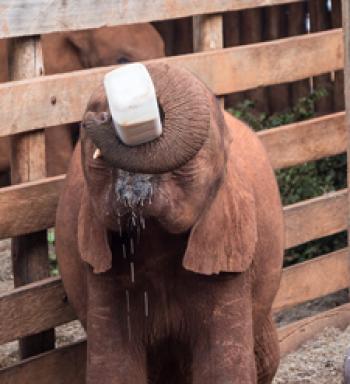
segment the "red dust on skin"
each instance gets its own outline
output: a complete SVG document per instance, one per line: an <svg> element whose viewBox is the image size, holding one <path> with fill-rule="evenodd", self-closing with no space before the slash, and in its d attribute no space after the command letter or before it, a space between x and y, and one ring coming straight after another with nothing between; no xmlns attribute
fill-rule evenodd
<svg viewBox="0 0 350 384"><path fill-rule="evenodd" d="M87 138L85 151L88 158L86 170L86 176L95 210L101 221L109 223L109 228L115 231L119 230L120 222L124 227L129 221L132 214L145 218L151 217L156 219L168 232L176 234L186 232L193 226L201 212L200 207L213 195L213 179L218 179L214 186L217 187L223 176L219 171L217 161L213 161L214 154L221 151L212 149L204 148L191 160L182 167L174 171L156 175L132 173L115 168L103 159L103 155L97 159L93 159L93 154L97 147ZM99 181L89 183L89 179ZM217 141L216 146L221 144ZM206 172L201 171L205 168Z"/></svg>
<svg viewBox="0 0 350 384"><path fill-rule="evenodd" d="M78 316L87 327L87 384L146 383L158 367L168 367L167 362L178 362L178 368L186 366L188 376L193 384L231 383L236 384L270 384L278 365L279 355L277 334L271 318L271 307L280 282L283 253L283 214L276 181L266 153L258 138L246 125L221 111L214 96L199 86L196 78L182 70L159 63L153 67L154 76L159 76L158 93L163 92L163 101L169 103L167 110L171 134L142 147L129 148L111 140L116 137L112 129L109 136L97 126L95 138L82 128L81 144L77 146L58 205L56 227L56 248L65 289ZM124 213L123 231L133 215L125 200L137 201L136 180L141 181L143 193L152 190L152 200L142 208L149 220L135 252L135 233L118 235L118 211ZM93 113L106 111L103 93L96 93L87 110ZM175 372L182 376L174 382L187 383L183 373L164 369L158 383L170 383ZM190 88L195 97L192 104L184 103L183 98ZM93 155L97 144L103 156L94 162ZM148 292L147 319L145 315L144 292ZM130 312L126 300L125 289L130 293ZM166 352L174 352L167 361Z"/></svg>

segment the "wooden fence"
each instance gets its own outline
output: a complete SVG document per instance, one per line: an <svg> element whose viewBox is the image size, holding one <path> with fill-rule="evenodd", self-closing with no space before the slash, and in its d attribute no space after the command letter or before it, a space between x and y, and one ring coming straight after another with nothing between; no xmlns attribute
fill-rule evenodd
<svg viewBox="0 0 350 384"><path fill-rule="evenodd" d="M322 31L341 27L341 0L307 0L309 1L294 2L270 7L249 9L231 12L227 12L224 16L224 46L228 47L274 40L282 38ZM278 85L232 95L226 97L226 106L234 106L245 99L253 100L257 112L271 113L282 112L295 106L298 100L309 95L311 90L317 90L325 93L321 99L316 102L315 109L317 114L321 115L344 110L343 71L338 71L291 83Z"/></svg>
<svg viewBox="0 0 350 384"><path fill-rule="evenodd" d="M343 69L344 58L342 29L335 29L261 43L222 49L222 12L300 2L295 0L217 0L199 2L154 0L148 2L111 0L100 2L94 0L59 2L44 0L0 0L0 38L15 38L10 71L13 81L0 85L0 136L10 135L12 139L13 172L17 185L0 189L0 238L14 237L15 251L14 257L15 289L0 296L0 344L21 338L24 357L53 348L54 337L50 329L75 319L75 315L67 302L60 279L48 277L46 229L53 226L57 201L64 177L45 178L45 153L43 128L79 120L92 90L109 68L97 68L66 74L43 76L39 34L65 30L74 30L111 25L194 16L195 51L203 51L189 55L166 58L161 60L180 64L191 69L219 96L255 89L262 86L293 82ZM307 121L260 132L260 137L266 146L275 170L346 152L348 147L345 112L338 112ZM346 248L284 270L281 287L274 304L275 312L331 293L349 286L348 252ZM349 222L347 190L341 190L285 207L286 237L286 248L346 230ZM85 355L84 341L30 357L13 366L0 370L0 383L5 384L34 383L61 383L82 384L84 380ZM293 323L278 330L283 355L292 350L326 326L345 326L350 323L350 304ZM349 31L350 8L345 0L345 20ZM350 100L349 83L347 88Z"/></svg>

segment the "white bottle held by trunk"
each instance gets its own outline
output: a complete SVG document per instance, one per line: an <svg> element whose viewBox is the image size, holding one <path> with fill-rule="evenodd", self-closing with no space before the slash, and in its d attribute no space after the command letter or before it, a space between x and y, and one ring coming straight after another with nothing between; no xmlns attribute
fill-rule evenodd
<svg viewBox="0 0 350 384"><path fill-rule="evenodd" d="M130 146L135 146L157 139L162 133L162 127L154 84L148 71L144 65L140 63L133 63L118 68L106 74L104 78L104 85L112 118L117 134L123 143Z"/></svg>

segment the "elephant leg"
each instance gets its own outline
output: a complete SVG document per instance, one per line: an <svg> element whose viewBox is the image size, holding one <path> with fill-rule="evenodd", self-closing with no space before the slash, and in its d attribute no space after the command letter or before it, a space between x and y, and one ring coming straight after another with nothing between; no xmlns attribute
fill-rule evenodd
<svg viewBox="0 0 350 384"><path fill-rule="evenodd" d="M138 357L127 348L123 347L123 343L117 343L113 334L114 342L114 348L95 337L92 341L88 339L87 367L86 384L147 384L147 375L146 366L141 356Z"/></svg>
<svg viewBox="0 0 350 384"><path fill-rule="evenodd" d="M204 319L205 329L199 333L198 340L193 352L193 384L253 384L257 383L257 377L254 354L254 341L252 317L252 306L249 275L244 273L236 275L232 280L221 281L215 284L214 306L210 318Z"/></svg>
<svg viewBox="0 0 350 384"><path fill-rule="evenodd" d="M46 159L47 161L47 176L55 176L61 174L66 173L71 156L73 152L73 143L71 125L67 124L67 125L58 126L46 129L45 134Z"/></svg>
<svg viewBox="0 0 350 384"><path fill-rule="evenodd" d="M88 297L87 322L87 373L86 384L147 384L146 352L140 335L137 331L137 326L128 328L128 319L132 322L138 320L133 318L129 319L127 315L127 310L124 295L122 300L114 272L110 271L102 274L95 274L89 269L87 276ZM129 333L129 329L133 329L133 333Z"/></svg>
<svg viewBox="0 0 350 384"><path fill-rule="evenodd" d="M270 314L265 321L255 336L255 349L256 361L258 376L258 384L268 384L272 383L272 381L277 371L280 359L280 355L279 344L278 340L277 331L273 322L271 314Z"/></svg>

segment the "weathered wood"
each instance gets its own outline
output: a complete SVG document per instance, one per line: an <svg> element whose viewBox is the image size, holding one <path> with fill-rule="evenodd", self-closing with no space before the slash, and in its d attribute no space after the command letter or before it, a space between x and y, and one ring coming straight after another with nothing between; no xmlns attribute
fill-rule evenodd
<svg viewBox="0 0 350 384"><path fill-rule="evenodd" d="M86 350L86 342L77 342L77 343L62 347L49 352L44 353L39 356L28 359L9 368L0 369L0 380L1 384L48 384L85 384Z"/></svg>
<svg viewBox="0 0 350 384"><path fill-rule="evenodd" d="M334 85L334 111L343 111L345 108L344 85L344 72L342 71L335 72ZM338 28L342 27L342 13L341 0L332 0L332 28Z"/></svg>
<svg viewBox="0 0 350 384"><path fill-rule="evenodd" d="M258 43L263 41L263 13L261 9L256 8L242 11L240 16L241 28L241 44L245 45L248 44ZM255 109L260 112L269 113L268 107L269 107L268 103L267 92L268 91L264 88L261 87L247 92L244 95L245 98L253 101ZM255 62L255 71L259 73L261 68L259 62L259 71L256 71L257 60ZM239 72L239 76L241 75Z"/></svg>
<svg viewBox="0 0 350 384"><path fill-rule="evenodd" d="M286 248L290 248L308 241L337 233L347 229L347 190L340 190L342 191L333 192L325 195L288 206L284 208L286 233L285 244Z"/></svg>
<svg viewBox="0 0 350 384"><path fill-rule="evenodd" d="M276 41L257 44L164 59L160 60L175 64L180 64L188 68L200 77L216 94L221 95L249 89L256 87L293 81L343 68L343 43L341 29L314 34L284 39ZM31 130L37 127L47 127L74 122L80 120L89 98L92 92L101 81L105 73L111 69L111 67L80 71L73 73L48 76L37 79L1 84L0 89L1 108L0 113L0 136L4 136ZM255 66L259 61L259 71ZM302 57L303 65L299 65Z"/></svg>
<svg viewBox="0 0 350 384"><path fill-rule="evenodd" d="M278 330L281 355L284 356L294 351L309 340L315 337L327 327L334 327L344 329L350 324L350 304L345 304L335 308L293 323L283 327Z"/></svg>
<svg viewBox="0 0 350 384"><path fill-rule="evenodd" d="M345 113L339 112L340 113L325 116L298 123L295 123L277 128L262 131L258 133L268 152L271 163L275 169L285 168L297 165L346 152L346 142Z"/></svg>
<svg viewBox="0 0 350 384"><path fill-rule="evenodd" d="M198 52L219 49L223 47L223 20L222 15L214 15L204 16L195 16L193 19L193 31L194 51Z"/></svg>
<svg viewBox="0 0 350 384"><path fill-rule="evenodd" d="M344 57L344 75L345 81L344 85L345 97L346 121L347 138L347 185L350 186L350 164L349 166L350 158L350 2L346 0L342 0L342 20L344 35L344 44L345 48ZM350 213L350 199L348 196L347 207L348 217ZM348 227L347 225L348 240L350 235L350 230L349 217L348 219ZM350 257L349 260L350 263Z"/></svg>
<svg viewBox="0 0 350 384"><path fill-rule="evenodd" d="M26 234L52 227L54 224L55 213L59 194L61 189L64 176L58 176L37 181L25 183L10 187L0 188L0 238L7 238L22 234Z"/></svg>
<svg viewBox="0 0 350 384"><path fill-rule="evenodd" d="M0 69L1 67L0 74L0 82L3 82L8 81L8 59L7 44L7 40L0 39L0 65L1 63Z"/></svg>
<svg viewBox="0 0 350 384"><path fill-rule="evenodd" d="M33 35L59 31L77 30L95 28L106 26L128 24L178 18L195 15L216 13L228 11L290 3L303 0L213 0L209 2L198 1L176 0L169 1L163 0L142 1L136 0L107 0L103 1L89 0L52 1L48 0L0 0L1 15L0 24L0 38Z"/></svg>
<svg viewBox="0 0 350 384"><path fill-rule="evenodd" d="M274 302L273 307L275 312L291 307L295 305L327 295L348 287L350 279L350 271L348 267L348 249L346 248L296 265L284 269L279 290Z"/></svg>
<svg viewBox="0 0 350 384"><path fill-rule="evenodd" d="M13 290L4 294L0 295L0 310L1 316L0 339L0 344L22 337L35 334L70 321L75 319L74 312L68 303L66 297L60 278L48 278L39 282L35 282Z"/></svg>
<svg viewBox="0 0 350 384"><path fill-rule="evenodd" d="M223 18L224 42L224 48L233 47L240 45L241 36L240 25L241 21L240 20L240 11L230 12L224 13ZM225 96L225 107L234 107L245 98L243 93L233 93Z"/></svg>
<svg viewBox="0 0 350 384"><path fill-rule="evenodd" d="M223 48L223 19L222 15L216 14L218 15L212 15L206 16L202 15L193 17L193 44L194 52L198 52L211 50L215 50ZM224 97L220 101L224 108Z"/></svg>
<svg viewBox="0 0 350 384"><path fill-rule="evenodd" d="M42 279L49 276L48 246L47 243L46 231L21 236L12 239L12 260L14 279L14 283L16 287ZM46 176L45 151L45 141L44 130L12 136L11 141L11 183L14 184L35 180ZM13 41L11 45L9 55L10 60L9 69L9 75L11 80L17 80L35 77L43 75L43 59L40 38L35 37L31 38L20 38ZM20 340L20 354L23 359L53 348L55 341L53 329L44 332L40 334L27 337Z"/></svg>
<svg viewBox="0 0 350 384"><path fill-rule="evenodd" d="M288 36L294 36L301 35L306 33L305 20L307 12L306 6L306 2L299 2L299 3L288 4ZM301 80L295 83L291 84L291 93L292 105L296 105L296 104L300 98L305 97L310 93L310 83L309 79L304 79L306 80Z"/></svg>
<svg viewBox="0 0 350 384"><path fill-rule="evenodd" d="M287 18L286 7L276 6L267 8L265 12L264 34L265 40L274 40L282 38L287 36ZM268 105L270 113L274 113L283 111L287 109L290 105L289 92L289 85L285 84L278 84L267 89L267 95Z"/></svg>
<svg viewBox="0 0 350 384"><path fill-rule="evenodd" d="M16 184L41 178L46 177L45 154L45 140L43 131L36 131L29 134L16 135L12 138L11 147L11 183ZM10 47L9 56L10 60L9 67L9 76L11 80L29 79L43 75L43 60L40 39L36 38L22 38L13 41ZM16 103L12 107L13 110Z"/></svg>
<svg viewBox="0 0 350 384"><path fill-rule="evenodd" d="M330 28L330 14L327 9L325 0L309 0L308 3L310 18L310 22L311 32L323 31ZM323 89L328 93L317 101L316 102L316 112L321 115L328 113L333 112L333 85L331 81L331 74L325 74L325 75L314 77L313 82L315 90Z"/></svg>

